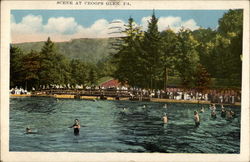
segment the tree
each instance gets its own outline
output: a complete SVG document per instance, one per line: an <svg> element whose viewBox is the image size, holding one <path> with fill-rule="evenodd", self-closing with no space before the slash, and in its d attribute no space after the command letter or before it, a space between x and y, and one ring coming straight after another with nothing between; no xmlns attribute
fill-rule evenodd
<svg viewBox="0 0 250 162"><path fill-rule="evenodd" d="M180 77L182 81L182 85L186 88L192 87L193 85L194 78L193 77L195 72L196 66L199 60L199 58L198 54L196 50L197 42L191 34L191 31L186 29L184 29L182 28L177 35L178 42L177 43L177 54L178 59L176 64L176 68L178 71L180 75Z"/></svg>
<svg viewBox="0 0 250 162"><path fill-rule="evenodd" d="M202 93L210 87L211 83L211 79L210 75L204 67L205 66L203 66L200 64L199 63L196 67L196 71L194 77L195 88L197 92L201 92Z"/></svg>
<svg viewBox="0 0 250 162"><path fill-rule="evenodd" d="M22 60L24 55L23 51L19 48L11 45L10 48L10 87L12 87L12 88L16 86L23 86L23 79L22 72L21 74L23 64Z"/></svg>
<svg viewBox="0 0 250 162"><path fill-rule="evenodd" d="M133 19L129 18L128 22L129 23L125 25L125 29L123 32L126 36L122 38L122 43L119 48L119 50L113 57L113 61L116 65L116 69L113 75L116 79L118 79L121 83L125 83L130 85L133 86L139 86L140 82L139 80L143 80L142 79L140 71L142 67L140 65L139 54L140 44L142 33L140 29L140 27L136 26Z"/></svg>
<svg viewBox="0 0 250 162"><path fill-rule="evenodd" d="M22 63L22 68L21 66L22 73L21 71L23 78L24 83L25 81L25 89L30 90L34 87L37 89L39 88L39 77L38 73L41 67L40 64L40 55L37 51L31 50L31 52L23 56Z"/></svg>
<svg viewBox="0 0 250 162"><path fill-rule="evenodd" d="M158 30L158 26L157 24L158 20L156 17L154 11L149 22L148 20L148 28L144 35L144 38L142 44L142 58L144 62L144 68L143 68L145 72L145 78L147 79L148 83L151 83L146 87L153 89L151 88L156 88L158 87L157 82L162 79L161 74L162 70L161 57L162 53L161 44L161 38L160 33Z"/></svg>
<svg viewBox="0 0 250 162"><path fill-rule="evenodd" d="M164 89L165 91L167 87L168 75L168 74L170 70L174 70L176 62L177 57L176 59L177 52L176 48L177 42L178 41L177 36L171 29L167 29L161 33L163 50L163 55L161 56L162 66L163 64L162 69L161 71L163 72L162 74L164 82Z"/></svg>
<svg viewBox="0 0 250 162"><path fill-rule="evenodd" d="M97 74L95 69L93 68L91 68L89 72L89 75L88 80L91 86L92 86L96 85L97 81Z"/></svg>
<svg viewBox="0 0 250 162"><path fill-rule="evenodd" d="M219 24L218 33L224 37L230 41L228 42L230 42L226 51L223 52L228 53L224 55L227 55L228 65L229 68L227 70L231 72L227 77L231 82L235 82L236 84L241 85L242 61L241 63L242 48L242 44L243 40L242 41L243 31L243 10L241 9L238 9L234 10L230 10L226 13L223 16L219 21Z"/></svg>
<svg viewBox="0 0 250 162"><path fill-rule="evenodd" d="M70 63L71 71L71 79L72 77L70 84L71 82L71 84L74 88L76 85L80 85L85 86L86 82L87 84L88 75L89 71L87 65L82 61L78 59L72 59Z"/></svg>
<svg viewBox="0 0 250 162"><path fill-rule="evenodd" d="M234 10L230 9L229 11L225 13L221 19L219 19L219 23L218 32L226 36L227 35L230 33L235 33L237 35L242 36L243 32L243 10L241 9L236 9Z"/></svg>
<svg viewBox="0 0 250 162"><path fill-rule="evenodd" d="M197 40L198 44L196 49L198 53L200 61L199 61L207 70L211 75L211 76L215 77L216 75L216 68L215 70L216 65L214 63L213 58L214 56L213 51L215 47L215 40L217 32L216 30L213 30L209 28L207 29L200 28L192 32L193 37Z"/></svg>
<svg viewBox="0 0 250 162"><path fill-rule="evenodd" d="M41 60L40 65L41 63L41 69L39 73L40 80L40 84L43 85L59 85L63 83L62 71L61 66L60 64L63 59L63 56L60 54L58 54L54 43L50 40L50 38L49 36L47 40L44 44L41 51Z"/></svg>

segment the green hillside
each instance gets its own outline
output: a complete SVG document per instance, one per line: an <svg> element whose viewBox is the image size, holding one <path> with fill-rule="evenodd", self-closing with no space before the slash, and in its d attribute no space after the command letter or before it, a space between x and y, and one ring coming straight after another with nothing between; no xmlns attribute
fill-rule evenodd
<svg viewBox="0 0 250 162"><path fill-rule="evenodd" d="M70 41L66 42L55 42L57 49L58 47L58 52L66 56L67 57L77 59L81 59L85 62L96 63L100 60L106 57L112 52L110 48L110 41L114 41L113 40L112 38L83 38L79 39L74 39ZM38 51L40 51L42 47L44 44L44 42L31 42L27 43L23 43L15 44L12 45L20 48L26 53L30 52L32 49Z"/></svg>

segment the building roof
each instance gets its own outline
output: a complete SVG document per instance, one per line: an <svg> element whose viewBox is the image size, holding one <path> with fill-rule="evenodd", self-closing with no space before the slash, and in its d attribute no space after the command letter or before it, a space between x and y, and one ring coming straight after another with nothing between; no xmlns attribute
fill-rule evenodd
<svg viewBox="0 0 250 162"><path fill-rule="evenodd" d="M117 87L121 86L121 83L117 80L113 79L102 83L100 86L103 87L107 88L112 87Z"/></svg>

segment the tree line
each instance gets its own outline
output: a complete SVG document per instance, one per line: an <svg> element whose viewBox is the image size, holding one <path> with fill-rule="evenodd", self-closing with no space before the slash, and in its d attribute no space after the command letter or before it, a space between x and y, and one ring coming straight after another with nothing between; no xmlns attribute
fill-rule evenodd
<svg viewBox="0 0 250 162"><path fill-rule="evenodd" d="M66 88L76 88L76 85L95 85L97 78L97 69L95 65L86 63L79 59L70 59L59 53L54 43L53 43L49 37L40 51L31 50L30 53L24 53L20 48L11 46L10 49L10 88L17 87L15 86L26 88L29 90L33 88L37 89L46 88L50 88L54 86L60 86Z"/></svg>
<svg viewBox="0 0 250 162"><path fill-rule="evenodd" d="M113 76L122 82L135 87L154 89L162 89L168 87L168 77L176 77L180 78L182 87L187 88L195 88L200 91L204 90L210 86L212 81L217 83L217 85L231 86L240 87L241 83L242 60L241 62L242 51L243 14L241 9L229 10L219 21L219 25L216 30L199 28L201 29L193 31L188 29L182 28L176 33L169 28L161 32L159 32L157 24L158 20L153 12L151 18L148 22L148 27L146 31L142 31L140 27L134 23L133 18L129 18L128 23L124 32L126 36L122 38L122 43L120 43L118 52L113 55L113 63L116 68L114 71Z"/></svg>
<svg viewBox="0 0 250 162"><path fill-rule="evenodd" d="M60 85L67 88L74 88L78 85L95 85L98 79L105 76L109 76L117 79L122 83L135 87L153 89L165 89L168 85L169 78L176 78L180 79L182 88L195 88L200 91L204 90L212 84L222 86L231 86L240 87L241 83L242 63L241 59L242 53L243 17L243 11L239 9L235 10L230 10L223 15L216 30L202 28L192 31L188 29L182 28L177 32L175 32L169 28L161 32L158 29L158 19L153 11L150 21L149 19L147 31L143 31L140 26L136 25L132 17L129 18L124 30L125 36L116 39L115 46L110 46L116 51L100 61L96 64L86 63L79 59L71 59L59 53L56 46L49 38L44 44L41 51L32 50L28 53L24 53L19 47L10 46L10 87L21 86L30 89L34 87L37 89L44 87L50 87L54 85Z"/></svg>

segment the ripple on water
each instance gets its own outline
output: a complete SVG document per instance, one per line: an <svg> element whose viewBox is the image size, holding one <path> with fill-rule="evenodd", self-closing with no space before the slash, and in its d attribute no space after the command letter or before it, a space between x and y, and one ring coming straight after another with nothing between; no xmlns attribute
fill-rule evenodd
<svg viewBox="0 0 250 162"><path fill-rule="evenodd" d="M29 97L25 98L10 98L10 151L51 151L55 152L59 151L80 152L155 152L178 153L240 153L240 107L230 107L236 112L237 117L231 121L227 121L220 117L218 110L217 119L212 120L210 116L210 111L205 104L205 112L200 114L201 123L199 127L195 128L193 117L194 110L198 110L200 106L193 104L169 103L167 109L163 108L164 104L160 103L122 101L99 101L95 102L83 100L60 99L59 102L52 98L36 98ZM75 118L79 119L82 126L80 130L80 136L73 136L73 129L68 127L72 125ZM38 134L32 134L28 135L24 133L27 126L38 131ZM167 113L169 120L168 124L163 124L161 120L163 113ZM126 111L122 110L126 107Z"/></svg>

